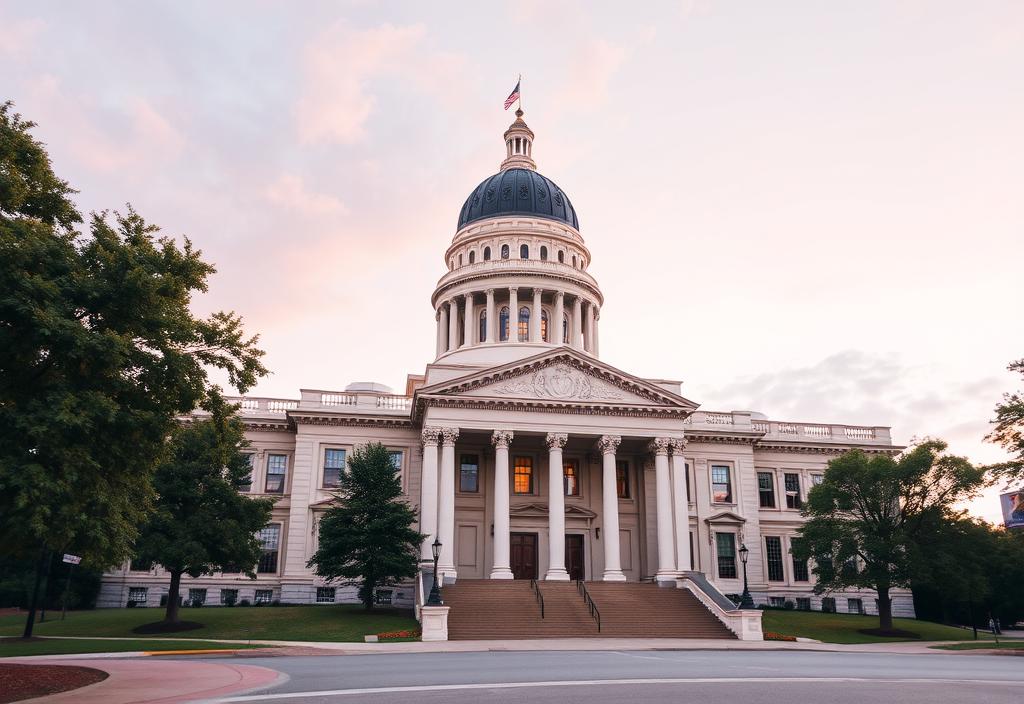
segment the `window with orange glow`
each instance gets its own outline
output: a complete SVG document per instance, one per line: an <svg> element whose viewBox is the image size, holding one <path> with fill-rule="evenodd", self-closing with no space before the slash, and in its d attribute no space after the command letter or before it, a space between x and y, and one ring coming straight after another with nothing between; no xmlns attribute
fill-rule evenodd
<svg viewBox="0 0 1024 704"><path fill-rule="evenodd" d="M525 456L516 456L514 462L513 491L516 494L533 494L533 462L531 457Z"/></svg>
<svg viewBox="0 0 1024 704"><path fill-rule="evenodd" d="M580 481L578 461L574 459L568 459L564 461L563 471L564 475L564 492L566 496L580 496Z"/></svg>

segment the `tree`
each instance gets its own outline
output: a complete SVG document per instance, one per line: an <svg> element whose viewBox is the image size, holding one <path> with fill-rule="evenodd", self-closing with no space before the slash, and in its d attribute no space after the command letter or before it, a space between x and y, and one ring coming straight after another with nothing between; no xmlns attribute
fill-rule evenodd
<svg viewBox="0 0 1024 704"><path fill-rule="evenodd" d="M45 147L30 134L33 124L12 113L10 102L0 106L0 533L4 538L0 553L36 561L36 585L50 552L68 551L83 556L83 564L100 570L126 559L152 501L151 476L179 416L198 407L207 393L209 366L225 369L232 386L243 392L265 373L256 337L245 338L239 316L221 312L202 320L191 313L192 294L207 291L207 279L214 271L186 237L180 246L128 207L126 214L93 214L85 236L74 229L82 220L69 197L75 192L53 173ZM24 636L32 635L36 598L31 600Z"/></svg>
<svg viewBox="0 0 1024 704"><path fill-rule="evenodd" d="M164 623L171 625L179 623L179 596L181 575L199 576L228 568L240 570L252 578L261 553L257 532L269 522L275 499L252 498L239 493L240 488L250 482L251 465L243 449L249 445L244 436L244 425L236 413L237 407L227 402L218 393L212 393L203 408L209 415L184 424L172 434L166 459L157 467L154 477L156 496L153 513L142 527L135 549L138 560L160 564L171 575Z"/></svg>
<svg viewBox="0 0 1024 704"><path fill-rule="evenodd" d="M995 480L1004 479L1007 483L1024 479L1024 392L1004 393L1003 401L995 407L996 417L994 421L995 427L986 439L999 445L1014 456L1011 460L987 467ZM1008 364L1008 371L1017 372L1024 376L1024 358Z"/></svg>
<svg viewBox="0 0 1024 704"><path fill-rule="evenodd" d="M419 548L424 536L411 527L417 518L415 512L401 497L400 479L387 449L379 443L372 443L356 449L349 460L347 471L342 473L335 496L338 503L326 512L319 524L319 547L307 564L321 577L346 585L357 585L359 598L367 609L372 609L375 590L415 576L417 571Z"/></svg>
<svg viewBox="0 0 1024 704"><path fill-rule="evenodd" d="M940 520L949 513L953 504L971 497L984 482L984 469L975 467L964 458L943 454L947 446L940 440L926 440L895 458L885 454L868 455L859 450L851 450L829 462L821 484L811 489L803 513L808 519L798 532L801 539L793 547L797 559L813 559L817 594L849 587L874 588L878 595L880 629L892 631L891 588L909 586L918 558L917 541L930 521Z"/></svg>

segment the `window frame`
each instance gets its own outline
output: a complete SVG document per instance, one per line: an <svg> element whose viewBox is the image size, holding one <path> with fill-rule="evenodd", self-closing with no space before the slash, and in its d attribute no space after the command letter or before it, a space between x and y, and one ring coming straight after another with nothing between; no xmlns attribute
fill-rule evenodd
<svg viewBox="0 0 1024 704"><path fill-rule="evenodd" d="M630 461L625 459L622 460L616 459L616 492L618 500L632 500L630 478Z"/></svg>
<svg viewBox="0 0 1024 704"><path fill-rule="evenodd" d="M520 305L517 318L517 342L528 342L530 330L531 314L530 306L524 305Z"/></svg>
<svg viewBox="0 0 1024 704"><path fill-rule="evenodd" d="M144 606L148 603L148 587L144 586L140 587L128 587L127 603L131 603L140 604ZM141 598L132 598L135 597L139 597L141 594Z"/></svg>
<svg viewBox="0 0 1024 704"><path fill-rule="evenodd" d="M287 483L289 475L290 461L290 454L283 452L267 452L266 467L266 474L264 480L264 493L278 495L287 493ZM271 473L271 464L272 458L284 457L283 473ZM270 490L270 481L272 476L275 477L281 476L281 482L280 489Z"/></svg>
<svg viewBox="0 0 1024 704"><path fill-rule="evenodd" d="M500 248L500 259L504 260L508 260L510 257L510 246L507 244L502 244Z"/></svg>
<svg viewBox="0 0 1024 704"><path fill-rule="evenodd" d="M491 250L490 246L485 246L483 252L483 261L490 261L491 257Z"/></svg>
<svg viewBox="0 0 1024 704"><path fill-rule="evenodd" d="M471 494L475 495L480 493L480 455L477 453L461 453L459 460L458 492L462 494ZM475 470L473 474L474 480L474 489L468 489L464 487L463 479L466 473L464 469L468 466L473 466ZM471 463L467 463L467 458L471 458L475 461Z"/></svg>
<svg viewBox="0 0 1024 704"><path fill-rule="evenodd" d="M802 510L802 487L801 476L799 472L783 472L783 484L786 497L786 510ZM796 481L796 486L795 493L791 495L791 490L789 486L789 480L792 476Z"/></svg>
<svg viewBox="0 0 1024 704"><path fill-rule="evenodd" d="M789 543L790 544L789 551L791 558L792 582L810 582L810 569L808 560L798 560L793 553L794 543L800 539L794 536L790 538Z"/></svg>
<svg viewBox="0 0 1024 704"><path fill-rule="evenodd" d="M529 244L525 243L521 243L519 249L519 258L522 260L528 260L530 257L530 248Z"/></svg>
<svg viewBox="0 0 1024 704"><path fill-rule="evenodd" d="M582 464L578 458L567 458L563 457L563 474L562 478L563 488L563 494L565 497L578 498L582 496L582 485L581 468ZM574 481L574 492L570 493L569 487L570 467L573 471L572 474Z"/></svg>
<svg viewBox="0 0 1024 704"><path fill-rule="evenodd" d="M273 589L268 588L266 589L256 589L254 592L253 604L270 604L273 600Z"/></svg>
<svg viewBox="0 0 1024 704"><path fill-rule="evenodd" d="M863 598L847 597L847 609L848 613L864 615L866 613L864 609ZM858 606L856 610L852 608L854 605Z"/></svg>
<svg viewBox="0 0 1024 704"><path fill-rule="evenodd" d="M327 490L337 489L340 484L340 477L347 467L348 451L347 447L329 445L323 448L321 467L321 477L320 488ZM328 468L327 463L328 452L342 452L342 465L338 468ZM338 483L333 485L327 484L327 469L338 470Z"/></svg>
<svg viewBox="0 0 1024 704"><path fill-rule="evenodd" d="M511 485L512 495L517 496L526 496L535 495L537 490L536 473L536 459L533 455L525 454L518 454L512 456L512 480ZM528 490L523 492L519 491L517 487L517 479L520 459L529 460L528 486Z"/></svg>
<svg viewBox="0 0 1024 704"><path fill-rule="evenodd" d="M505 305L499 309L499 342L505 342L509 341L510 333L511 332L510 321L511 310L509 306Z"/></svg>
<svg viewBox="0 0 1024 704"><path fill-rule="evenodd" d="M242 493L252 493L252 489L255 477L256 461L257 452L254 451L250 452L244 452L242 453L248 461L249 465L249 480L247 484L242 484L238 487L238 491Z"/></svg>
<svg viewBox="0 0 1024 704"><path fill-rule="evenodd" d="M735 532L723 531L715 531L715 549L716 573L718 579L739 579L737 566L737 537ZM722 537L727 537L731 543L731 555L722 555ZM723 574L723 565L729 566L732 574ZM729 563L723 563L723 560L729 560Z"/></svg>
<svg viewBox="0 0 1024 704"><path fill-rule="evenodd" d="M770 582L785 583L786 579L785 563L782 537L775 535L766 535L764 538L764 560L766 580ZM777 546L777 554L773 554L774 551L769 547L771 545Z"/></svg>
<svg viewBox="0 0 1024 704"><path fill-rule="evenodd" d="M771 510L778 509L778 505L775 488L775 478L776 472L772 470L756 470L756 475L758 483L758 491L759 509L764 510ZM764 476L769 479L770 485L767 489L761 485L761 480ZM771 503L767 506L764 502L766 493L770 494Z"/></svg>
<svg viewBox="0 0 1024 704"><path fill-rule="evenodd" d="M234 592L234 599L233 603L237 604L238 600L238 596L239 590L236 588L220 588L219 593L219 604L223 606L229 604L225 597L227 593Z"/></svg>
<svg viewBox="0 0 1024 704"><path fill-rule="evenodd" d="M257 564L256 574L264 574L275 575L279 573L281 565L280 555L281 551L281 538L283 531L283 525L279 522L270 522L260 530L257 534L261 544L261 555ZM272 549L268 549L265 544L264 531L276 529L275 540L275 544ZM267 560L267 555L273 553L273 559L272 564L268 564L273 569L265 569L263 566L271 561Z"/></svg>
<svg viewBox="0 0 1024 704"><path fill-rule="evenodd" d="M544 245L540 245L540 261L548 261L548 248Z"/></svg>
<svg viewBox="0 0 1024 704"><path fill-rule="evenodd" d="M316 588L315 599L315 603L320 604L332 604L336 603L337 592L335 587L321 586ZM328 598L328 592L330 598Z"/></svg>
<svg viewBox="0 0 1024 704"><path fill-rule="evenodd" d="M708 477L709 477L711 493L711 504L735 505L736 501L733 479L733 469L731 464L721 463L709 465ZM719 500L716 496L715 485L722 483L715 481L715 469L725 469L726 473L728 492L724 500Z"/></svg>

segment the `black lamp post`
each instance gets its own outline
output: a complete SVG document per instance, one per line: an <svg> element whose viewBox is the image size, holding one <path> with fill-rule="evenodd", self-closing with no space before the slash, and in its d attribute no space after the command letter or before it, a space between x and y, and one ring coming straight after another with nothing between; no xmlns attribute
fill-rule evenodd
<svg viewBox="0 0 1024 704"><path fill-rule="evenodd" d="M754 609L755 605L753 601L748 588L747 571L747 563L749 551L744 542L739 549L743 570L743 574L744 586L740 604L740 609Z"/></svg>
<svg viewBox="0 0 1024 704"><path fill-rule="evenodd" d="M433 583L426 604L428 606L440 606L444 603L441 599L438 584L438 572L437 567L442 544L436 537L432 544L433 568Z"/></svg>

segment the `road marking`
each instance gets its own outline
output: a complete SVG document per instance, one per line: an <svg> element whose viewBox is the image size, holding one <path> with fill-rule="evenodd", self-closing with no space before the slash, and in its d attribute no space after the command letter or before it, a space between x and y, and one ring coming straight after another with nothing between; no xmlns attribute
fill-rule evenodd
<svg viewBox="0 0 1024 704"><path fill-rule="evenodd" d="M441 691L504 689L571 686L666 684L728 684L732 685L748 683L840 683L1005 685L1021 686L1022 680L900 678L894 679L849 677L721 677L717 678L676 678L620 679L487 683L402 686L328 690L240 696L208 700L208 704L225 704L235 702L255 702L320 697Z"/></svg>

